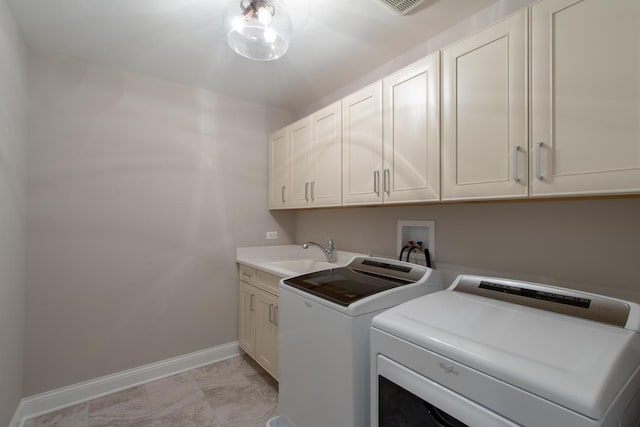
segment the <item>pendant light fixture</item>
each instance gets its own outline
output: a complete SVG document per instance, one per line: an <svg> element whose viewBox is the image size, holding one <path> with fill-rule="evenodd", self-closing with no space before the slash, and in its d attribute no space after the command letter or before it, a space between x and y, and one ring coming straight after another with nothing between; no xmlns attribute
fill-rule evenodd
<svg viewBox="0 0 640 427"><path fill-rule="evenodd" d="M230 47L240 55L250 59L262 61L274 60L283 56L287 51L291 34L291 19L281 7L277 6L274 0L232 0L225 13L224 17L227 40Z"/></svg>

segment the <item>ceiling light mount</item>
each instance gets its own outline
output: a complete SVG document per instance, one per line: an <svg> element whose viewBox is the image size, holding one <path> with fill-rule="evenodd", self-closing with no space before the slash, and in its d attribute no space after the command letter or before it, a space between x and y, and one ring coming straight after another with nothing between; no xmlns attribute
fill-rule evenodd
<svg viewBox="0 0 640 427"><path fill-rule="evenodd" d="M276 5L275 0L233 0L225 12L225 29L229 46L240 55L253 60L266 61L278 59L286 53L291 35L291 20L282 7Z"/></svg>

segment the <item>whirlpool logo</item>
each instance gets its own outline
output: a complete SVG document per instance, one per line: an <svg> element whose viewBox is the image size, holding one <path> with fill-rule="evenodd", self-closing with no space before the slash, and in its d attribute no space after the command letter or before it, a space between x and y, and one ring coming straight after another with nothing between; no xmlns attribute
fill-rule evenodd
<svg viewBox="0 0 640 427"><path fill-rule="evenodd" d="M441 362L439 362L439 366L445 373L446 374L452 374L458 376L459 374L458 369L457 371L453 365L446 365L445 363Z"/></svg>

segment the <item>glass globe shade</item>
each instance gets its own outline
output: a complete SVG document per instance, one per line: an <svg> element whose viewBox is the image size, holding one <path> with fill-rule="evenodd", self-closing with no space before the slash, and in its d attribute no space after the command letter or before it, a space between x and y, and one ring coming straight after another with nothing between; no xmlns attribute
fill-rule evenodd
<svg viewBox="0 0 640 427"><path fill-rule="evenodd" d="M244 0L233 0L226 10L224 19L226 36L229 46L236 52L242 56L254 60L265 61L278 59L286 53L291 35L291 20L284 10L275 4L273 17L269 8L257 7L257 13L245 13L253 5L259 5L263 2Z"/></svg>

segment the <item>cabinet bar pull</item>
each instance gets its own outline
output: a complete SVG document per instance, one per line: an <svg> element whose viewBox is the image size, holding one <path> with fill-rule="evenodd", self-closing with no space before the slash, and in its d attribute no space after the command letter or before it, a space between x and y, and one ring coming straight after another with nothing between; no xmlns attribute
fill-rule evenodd
<svg viewBox="0 0 640 427"><path fill-rule="evenodd" d="M379 188L379 171L375 170L377 171L374 171L374 192L376 195L380 195Z"/></svg>
<svg viewBox="0 0 640 427"><path fill-rule="evenodd" d="M268 319L270 323L273 323L273 304L270 304L269 307L269 319Z"/></svg>
<svg viewBox="0 0 640 427"><path fill-rule="evenodd" d="M543 142L540 142L536 143L536 178L539 180L543 180L543 177L541 171L541 150L544 143Z"/></svg>
<svg viewBox="0 0 640 427"><path fill-rule="evenodd" d="M254 311L254 294L251 294L250 297L250 311Z"/></svg>
<svg viewBox="0 0 640 427"><path fill-rule="evenodd" d="M314 196L315 190L315 181L312 181L311 184L311 200L315 200L315 194Z"/></svg>
<svg viewBox="0 0 640 427"><path fill-rule="evenodd" d="M518 170L518 155L520 148L519 146L515 146L513 150L513 168L512 166L513 172L513 181L517 183L517 182L521 182L520 181Z"/></svg>
<svg viewBox="0 0 640 427"><path fill-rule="evenodd" d="M309 187L309 183L307 182L305 182L305 200L308 201L309 201L309 195L308 197Z"/></svg>
<svg viewBox="0 0 640 427"><path fill-rule="evenodd" d="M285 187L287 187L283 185L282 187L281 194L282 203L285 203Z"/></svg>
<svg viewBox="0 0 640 427"><path fill-rule="evenodd" d="M390 195L390 171L389 169L385 169L384 172L384 178L383 182L384 190L387 194L388 195Z"/></svg>
<svg viewBox="0 0 640 427"><path fill-rule="evenodd" d="M274 309L274 323L276 326L279 325L279 307L277 304Z"/></svg>

